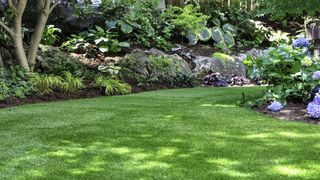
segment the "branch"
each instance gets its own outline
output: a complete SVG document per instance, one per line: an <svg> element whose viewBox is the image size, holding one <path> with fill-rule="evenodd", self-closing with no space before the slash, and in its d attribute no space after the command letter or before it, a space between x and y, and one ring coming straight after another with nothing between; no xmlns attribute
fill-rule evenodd
<svg viewBox="0 0 320 180"><path fill-rule="evenodd" d="M0 26L6 31L13 37L15 36L15 34L13 30L7 26L4 22L0 21Z"/></svg>
<svg viewBox="0 0 320 180"><path fill-rule="evenodd" d="M8 0L8 4L10 8L11 9L15 11L16 9L15 1L14 3L13 0Z"/></svg>
<svg viewBox="0 0 320 180"><path fill-rule="evenodd" d="M50 14L59 3L60 2L58 2L54 3L50 8L49 13Z"/></svg>

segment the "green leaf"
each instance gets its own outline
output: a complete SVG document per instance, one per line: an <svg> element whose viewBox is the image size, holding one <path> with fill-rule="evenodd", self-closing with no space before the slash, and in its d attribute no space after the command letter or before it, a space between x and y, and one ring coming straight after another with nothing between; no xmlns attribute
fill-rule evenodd
<svg viewBox="0 0 320 180"><path fill-rule="evenodd" d="M208 41L211 37L211 32L209 28L206 27L202 28L200 31L199 29L198 35L199 39L203 41Z"/></svg>
<svg viewBox="0 0 320 180"><path fill-rule="evenodd" d="M130 44L127 42L120 42L119 45L120 47L125 48L130 48Z"/></svg>
<svg viewBox="0 0 320 180"><path fill-rule="evenodd" d="M96 26L95 26L97 31L103 33L105 32L104 29L100 28L102 27Z"/></svg>
<svg viewBox="0 0 320 180"><path fill-rule="evenodd" d="M221 27L221 23L219 19L214 18L213 20L212 18L212 22L218 27Z"/></svg>
<svg viewBox="0 0 320 180"><path fill-rule="evenodd" d="M106 21L105 24L106 22L106 27L109 29L116 28L117 22L118 21Z"/></svg>
<svg viewBox="0 0 320 180"><path fill-rule="evenodd" d="M212 37L214 41L218 43L223 42L224 42L224 38L222 29L218 27L215 27L211 29L212 33Z"/></svg>
<svg viewBox="0 0 320 180"><path fill-rule="evenodd" d="M227 31L225 34L224 38L224 42L225 42L227 46L231 47L235 45L235 41L232 34L230 33L232 32Z"/></svg>
<svg viewBox="0 0 320 180"><path fill-rule="evenodd" d="M120 21L121 31L126 34L128 34L132 32L133 30L132 26L122 21Z"/></svg>
<svg viewBox="0 0 320 180"><path fill-rule="evenodd" d="M189 39L189 44L192 45L193 45L197 44L198 40L198 38L196 34L190 31L189 31L187 35L188 41Z"/></svg>
<svg viewBox="0 0 320 180"><path fill-rule="evenodd" d="M227 23L223 25L222 29L226 32L230 32L232 35L232 36L236 36L237 34L237 28L234 26L228 23Z"/></svg>
<svg viewBox="0 0 320 180"><path fill-rule="evenodd" d="M99 49L102 53L105 53L109 51L109 47L107 46L100 46Z"/></svg>

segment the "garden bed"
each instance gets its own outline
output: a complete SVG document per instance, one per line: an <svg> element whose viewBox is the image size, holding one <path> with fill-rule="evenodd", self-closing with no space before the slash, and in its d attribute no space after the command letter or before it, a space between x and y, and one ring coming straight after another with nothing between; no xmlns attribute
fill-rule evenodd
<svg viewBox="0 0 320 180"><path fill-rule="evenodd" d="M277 112L270 111L268 110L266 105L259 108L255 108L252 110L258 111L256 112L262 113L275 118L284 120L295 121L299 121L312 124L319 125L320 125L320 120L311 118L308 114L306 109L307 109L306 105L301 103L300 104L294 103L289 103L288 105L284 107L281 111Z"/></svg>
<svg viewBox="0 0 320 180"><path fill-rule="evenodd" d="M101 97L102 95L100 90L92 89L85 89L73 94L57 93L57 92L47 95L38 95L34 94L27 97L23 99L14 97L10 97L4 100L0 101L0 109L2 108L6 108L27 104L31 104L47 102L61 101L65 100L80 99L93 98L97 97ZM165 85L152 85L143 87L141 86L132 86L132 93L138 93L148 91L166 89L171 89L174 87L169 87Z"/></svg>

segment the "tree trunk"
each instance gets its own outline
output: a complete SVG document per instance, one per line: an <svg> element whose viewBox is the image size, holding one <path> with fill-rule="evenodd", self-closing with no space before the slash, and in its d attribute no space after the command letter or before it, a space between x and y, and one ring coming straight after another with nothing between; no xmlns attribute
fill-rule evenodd
<svg viewBox="0 0 320 180"><path fill-rule="evenodd" d="M26 6L27 0L20 0L18 3L15 13L14 25L14 29L15 33L13 37L14 44L17 58L18 58L19 63L22 67L28 71L30 71L30 69L27 58L24 48L23 44L22 31L22 16L24 12Z"/></svg>
<svg viewBox="0 0 320 180"><path fill-rule="evenodd" d="M46 9L42 11L44 12L40 12L38 18L37 25L36 25L34 33L32 35L30 44L28 52L28 57L29 65L32 71L33 71L34 67L36 63L36 58L40 42L41 42L46 23L48 19L49 13L48 14L49 9Z"/></svg>
<svg viewBox="0 0 320 180"><path fill-rule="evenodd" d="M0 55L0 68L4 68L5 67L4 64L1 54Z"/></svg>

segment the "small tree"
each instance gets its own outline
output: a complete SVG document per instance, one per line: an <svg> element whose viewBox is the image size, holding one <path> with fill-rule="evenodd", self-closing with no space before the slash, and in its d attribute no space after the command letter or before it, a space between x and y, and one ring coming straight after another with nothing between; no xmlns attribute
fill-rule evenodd
<svg viewBox="0 0 320 180"><path fill-rule="evenodd" d="M12 21L12 28L4 22L0 20L0 25L3 29L9 33L12 39L16 53L16 55L20 65L28 71L33 71L34 66L36 62L36 57L38 49L49 15L58 3L57 1L53 3L51 0L37 0L38 16L37 24L36 24L34 33L32 34L30 43L27 54L25 50L23 44L22 18L24 12L27 4L27 0L8 0L8 4L10 9L14 11L14 17Z"/></svg>

